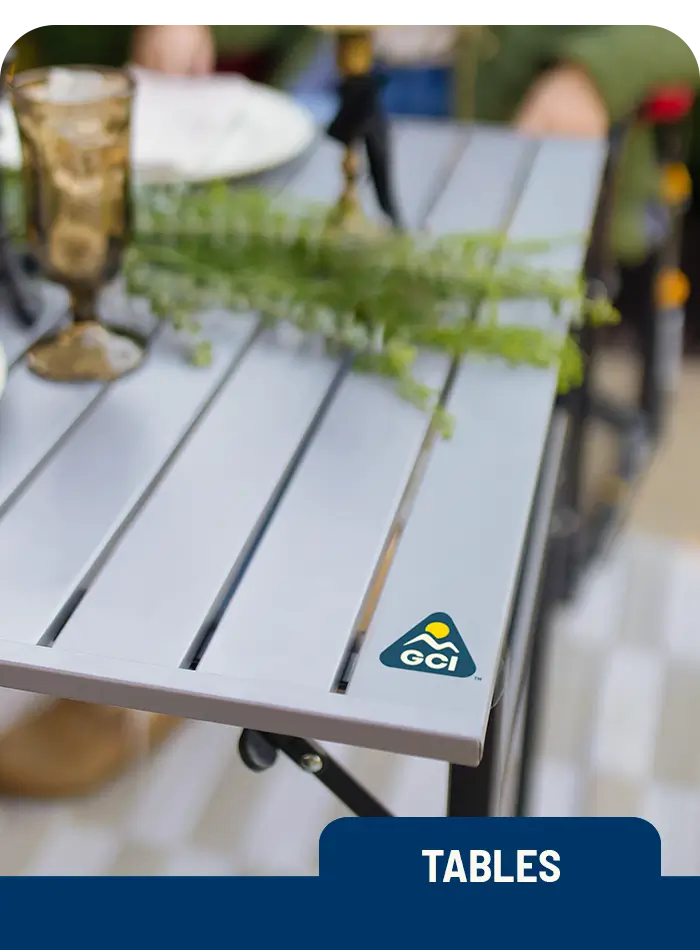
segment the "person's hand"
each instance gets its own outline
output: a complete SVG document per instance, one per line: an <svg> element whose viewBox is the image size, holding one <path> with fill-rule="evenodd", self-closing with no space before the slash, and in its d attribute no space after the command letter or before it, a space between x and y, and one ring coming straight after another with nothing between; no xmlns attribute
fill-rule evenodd
<svg viewBox="0 0 700 950"><path fill-rule="evenodd" d="M587 138L602 138L608 135L609 119L605 105L595 85L583 70L573 66L563 66L548 73L535 82L527 94L516 118L516 127L523 133L537 137L552 136Z"/></svg>
<svg viewBox="0 0 700 950"><path fill-rule="evenodd" d="M215 63L215 50L210 28L206 26L146 26L137 28L134 38L131 57L134 65L174 75L204 75L213 71Z"/></svg>

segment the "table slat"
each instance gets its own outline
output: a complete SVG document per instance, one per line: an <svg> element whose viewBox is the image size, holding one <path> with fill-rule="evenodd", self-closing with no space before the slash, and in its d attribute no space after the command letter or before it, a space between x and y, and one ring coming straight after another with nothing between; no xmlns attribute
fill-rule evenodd
<svg viewBox="0 0 700 950"><path fill-rule="evenodd" d="M467 143L469 134L465 129L446 124L397 124L393 131L395 188L399 207L408 227L417 228L423 223L421 219L443 186ZM291 191L305 200L333 202L340 196L343 184L342 170L343 150L339 144L327 139L322 142L293 183ZM383 218L367 175L363 175L360 188L362 206L369 219L380 222Z"/></svg>
<svg viewBox="0 0 700 950"><path fill-rule="evenodd" d="M509 368L497 362L469 359L459 373L449 404L458 421L453 440L436 447L348 690L354 698L412 704L416 720L422 710L453 712L455 727L481 747L502 651L502 644L555 391L555 372L526 366ZM585 240L555 247L540 261L574 276L581 265L586 235L595 205L604 154L597 144L551 141L543 142L510 229L512 239L547 239L580 232ZM387 668L378 659L383 650L434 611L451 615L477 665L476 675L467 679ZM551 319L548 305L522 301L509 306L509 320L544 325Z"/></svg>
<svg viewBox="0 0 700 950"><path fill-rule="evenodd" d="M23 365L11 372L0 408L0 437L3 441L3 451L0 455L0 508L62 438L90 407L104 387L99 383L59 387L36 376Z"/></svg>
<svg viewBox="0 0 700 950"><path fill-rule="evenodd" d="M257 342L246 357L118 547L63 630L54 648L178 667L223 589L245 560L247 547L266 518L269 504L293 462L294 455L312 425L340 369L336 361L281 347L272 337Z"/></svg>
<svg viewBox="0 0 700 950"><path fill-rule="evenodd" d="M251 317L237 321L225 316L225 334L218 333L212 320L205 322L217 344L213 365L195 372L168 338L157 340L149 355L147 368L112 385L103 398L0 520L0 601L3 611L2 638L36 644L53 622L105 546L112 539L204 407L216 386L222 381L249 338L255 324Z"/></svg>
<svg viewBox="0 0 700 950"><path fill-rule="evenodd" d="M311 449L288 496L273 523L200 664L201 670L266 681L276 680L309 687L331 689L423 440L429 420L377 382L358 380L346 384ZM499 225L511 202L506 183L514 181L528 147L520 139L486 134L472 138L448 187L458 189L462 211L460 225L466 232ZM444 376L446 364L436 359L431 382L433 386ZM436 231L442 230L440 216L430 215L428 224ZM498 181L502 187L487 187Z"/></svg>
<svg viewBox="0 0 700 950"><path fill-rule="evenodd" d="M12 367L0 409L0 435L4 448L0 456L0 511L10 497L60 443L75 425L79 425L84 414L91 410L100 394L105 392L109 384L99 383L72 385L56 384L42 379L31 372L23 360ZM148 335L155 329L155 321L143 308L124 301L123 295L106 292L102 302L102 309L108 319ZM24 335L25 344L20 353L35 339L61 319L66 310L66 294L59 288L46 285L44 312L37 326Z"/></svg>
<svg viewBox="0 0 700 950"><path fill-rule="evenodd" d="M4 298L0 298L0 341L4 349L8 365L16 361L25 351L32 341L45 333L56 323L66 306L66 296L64 291L55 285L41 285L37 292L41 305L41 310L39 318L33 328L27 328L20 324L9 310L9 304Z"/></svg>
<svg viewBox="0 0 700 950"><path fill-rule="evenodd" d="M541 591L543 565L547 552L552 511L554 505L567 429L567 417L562 411L555 413L544 454L537 493L530 520L529 533L509 634L498 733L498 774L503 778L510 767L508 760L515 755L514 742L517 727L518 707L525 705L529 671L531 645L533 641L533 624L537 622L536 612Z"/></svg>

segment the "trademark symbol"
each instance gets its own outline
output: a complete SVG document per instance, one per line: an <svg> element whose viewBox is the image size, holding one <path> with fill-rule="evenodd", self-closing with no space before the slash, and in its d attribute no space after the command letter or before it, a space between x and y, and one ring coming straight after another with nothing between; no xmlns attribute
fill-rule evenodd
<svg viewBox="0 0 700 950"><path fill-rule="evenodd" d="M482 677L478 676L475 676L473 681L480 682L482 681Z"/></svg>

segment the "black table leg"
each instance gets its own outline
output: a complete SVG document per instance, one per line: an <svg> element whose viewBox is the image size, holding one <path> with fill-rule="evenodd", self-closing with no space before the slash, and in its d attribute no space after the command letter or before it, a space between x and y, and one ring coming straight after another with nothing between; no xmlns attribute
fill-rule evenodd
<svg viewBox="0 0 700 950"><path fill-rule="evenodd" d="M565 553L568 545L568 538L556 535L556 523L543 568L542 582L536 611L534 617L527 686L524 691L525 719L521 746L516 815L520 817L526 817L531 799L533 780L534 754L541 711L553 609L561 599L562 589L567 582Z"/></svg>
<svg viewBox="0 0 700 950"><path fill-rule="evenodd" d="M592 329L586 326L579 335L579 343L584 363L584 374L580 387L568 396L566 404L569 420L566 444L562 463L560 501L556 515L559 522L559 532L562 539L561 552L563 563L561 596L566 600L574 596L582 568L586 539L582 528L584 520L583 486L585 475L587 442L592 412L592 373L595 337Z"/></svg>

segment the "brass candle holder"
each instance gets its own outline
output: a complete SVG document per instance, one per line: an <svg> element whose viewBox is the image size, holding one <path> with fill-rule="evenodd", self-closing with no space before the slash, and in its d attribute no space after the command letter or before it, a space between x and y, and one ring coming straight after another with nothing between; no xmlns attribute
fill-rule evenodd
<svg viewBox="0 0 700 950"><path fill-rule="evenodd" d="M334 26L319 27L320 30L333 33L336 38L336 57L339 74L343 79L370 75L374 64L374 27ZM358 191L358 183L362 167L361 142L351 141L345 148L342 162L343 180L343 188L336 208L332 214L329 222L332 226L352 230L366 230L368 224L362 211Z"/></svg>
<svg viewBox="0 0 700 950"><path fill-rule="evenodd" d="M26 226L29 248L47 279L64 285L70 294L72 323L35 344L28 354L29 367L38 374L53 381L107 381L116 379L138 367L146 350L143 339L128 330L102 325L97 314L97 299L104 284L118 275L123 251L129 241L131 225L130 184L131 115L134 84L127 71L97 67L29 70L15 76L10 88L22 146L22 168L25 188Z"/></svg>

